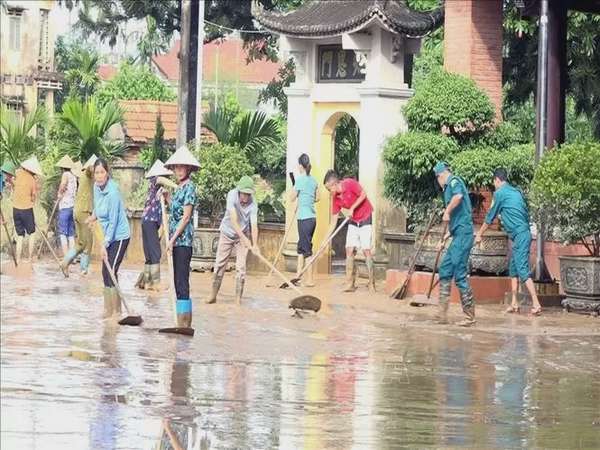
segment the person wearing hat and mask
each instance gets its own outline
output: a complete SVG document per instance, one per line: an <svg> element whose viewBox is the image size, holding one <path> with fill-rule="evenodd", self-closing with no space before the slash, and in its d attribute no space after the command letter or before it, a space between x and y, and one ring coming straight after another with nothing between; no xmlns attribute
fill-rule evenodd
<svg viewBox="0 0 600 450"><path fill-rule="evenodd" d="M34 249L34 234L36 229L34 213L33 207L37 197L37 183L36 176L42 176L42 170L37 157L33 156L22 163L21 167L15 171L14 189L12 198L13 202L13 218L15 229L17 236L16 241L17 265L21 258L23 241L26 235L29 240L28 244L29 256L27 260L31 259Z"/></svg>
<svg viewBox="0 0 600 450"><path fill-rule="evenodd" d="M512 242L512 251L509 266L509 274L511 281L512 301L505 313L519 313L519 306L517 300L517 293L519 281L525 284L533 303L532 315L540 315L542 311L531 275L529 260L530 256L531 236L528 209L521 191L509 184L506 169L498 168L494 171L493 178L495 190L491 207L486 216L485 221L476 236L475 241L478 246L481 242L483 235L494 220L499 214L504 229Z"/></svg>
<svg viewBox="0 0 600 450"><path fill-rule="evenodd" d="M174 173L165 167L162 161L156 160L146 175L149 180L149 188L144 207L142 217L142 233L143 249L145 257L145 265L144 270L135 286L144 289L155 289L159 287L160 281L160 272L161 248L159 232L162 222L162 213L160 199L162 186L167 186L177 188L176 184L166 178Z"/></svg>
<svg viewBox="0 0 600 450"><path fill-rule="evenodd" d="M177 325L181 327L190 327L192 322L192 302L190 296L189 277L192 254L194 231L192 219L193 211L197 201L196 187L190 179L191 173L199 169L200 163L185 145L179 148L165 163L165 167L173 171L178 185L171 197L164 189L165 196L169 202L169 239L167 248L171 255L173 263L174 281L176 296L176 303Z"/></svg>
<svg viewBox="0 0 600 450"><path fill-rule="evenodd" d="M465 183L458 177L452 174L449 166L446 162L440 161L435 166L433 170L439 184L442 188L445 207L442 220L448 224L448 231L439 245L439 249L443 247L447 239L451 236L452 241L441 262L439 269L440 289L439 287L438 323L447 323L447 314L452 280L453 278L460 293L461 303L465 319L457 324L466 327L475 325L475 304L468 277L468 262L474 239L473 230L472 207Z"/></svg>
<svg viewBox="0 0 600 450"><path fill-rule="evenodd" d="M68 251L74 249L75 245L75 227L73 211L75 196L77 189L77 179L71 171L74 163L68 155L64 155L55 166L62 169L61 181L58 190L58 232L60 239L63 255L67 255Z"/></svg>
<svg viewBox="0 0 600 450"><path fill-rule="evenodd" d="M130 239L130 230L129 223L120 191L116 183L110 176L110 171L107 161L99 157L94 163L94 183L93 213L87 220L88 225L92 226L95 221L99 222L102 233L103 242L101 244L102 274L104 286L104 318L121 315L121 300L108 269L107 263L118 280L118 271L126 252Z"/></svg>
<svg viewBox="0 0 600 450"><path fill-rule="evenodd" d="M93 195L94 183L93 166L97 159L97 155L92 155L82 167L80 163L75 163L71 171L78 180L78 186L74 201L73 213L76 233L76 239L75 248L68 251L61 264L64 270L68 270L69 265L74 261L77 256L80 256L80 269L82 274L86 275L89 270L90 258L93 246L93 233L87 224L87 222L93 211Z"/></svg>
<svg viewBox="0 0 600 450"><path fill-rule="evenodd" d="M246 265L248 250L256 251L256 245L258 241L258 207L254 195L254 183L251 177L243 176L239 181L236 187L227 193L226 202L226 211L219 228L220 232L211 293L206 303L211 304L216 303L218 295L231 253L235 250L236 254L236 272L235 297L236 303L240 306L244 288L246 272Z"/></svg>

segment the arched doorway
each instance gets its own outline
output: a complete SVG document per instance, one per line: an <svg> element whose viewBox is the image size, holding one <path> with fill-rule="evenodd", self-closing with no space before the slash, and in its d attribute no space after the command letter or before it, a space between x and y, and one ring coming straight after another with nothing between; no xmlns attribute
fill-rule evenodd
<svg viewBox="0 0 600 450"><path fill-rule="evenodd" d="M339 118L335 126L333 134L333 149L334 169L341 178L352 178L359 179L359 157L360 129L358 124L352 116L344 112ZM332 241L331 273L344 273L345 267L345 251L347 224ZM343 222L344 218L340 216L338 222L338 226Z"/></svg>

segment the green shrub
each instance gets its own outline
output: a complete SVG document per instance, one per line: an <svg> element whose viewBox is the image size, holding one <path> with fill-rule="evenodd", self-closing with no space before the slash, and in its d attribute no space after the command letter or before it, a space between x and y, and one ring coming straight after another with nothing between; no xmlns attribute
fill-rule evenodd
<svg viewBox="0 0 600 450"><path fill-rule="evenodd" d="M449 159L452 155L460 150L454 139L436 133L414 132L407 132L395 136L388 140L384 148L384 162L385 166L384 185L385 196L398 205L404 205L407 209L410 227L424 216L423 212L431 208L431 202L438 197L439 190L432 170L437 161Z"/></svg>
<svg viewBox="0 0 600 450"><path fill-rule="evenodd" d="M510 183L519 187L526 192L533 177L534 165L534 149L533 144L526 144L512 147L507 150L502 151L491 148L476 148L463 151L456 154L449 161L454 173L464 179L465 183L472 189L493 187L492 177L494 169L502 167L507 170Z"/></svg>
<svg viewBox="0 0 600 450"><path fill-rule="evenodd" d="M409 101L404 110L407 121L411 130L434 132L447 132L451 135L462 140L485 132L493 121L495 113L494 107L489 98L471 79L457 74L453 74L440 70L436 70L430 74L427 79L420 83L414 97Z"/></svg>
<svg viewBox="0 0 600 450"><path fill-rule="evenodd" d="M552 234L565 243L583 242L592 255L600 257L600 143L568 144L545 154L536 171L532 185L530 200L535 216L552 229Z"/></svg>
<svg viewBox="0 0 600 450"><path fill-rule="evenodd" d="M522 129L514 123L504 121L500 123L494 128L483 134L472 139L464 145L465 149L480 148L492 148L498 150L505 150L514 146L527 143L529 140L523 133Z"/></svg>
<svg viewBox="0 0 600 450"><path fill-rule="evenodd" d="M234 188L239 179L245 175L253 175L254 169L243 151L237 147L217 143L210 145L202 145L199 150L189 147L192 151L196 153L201 165L200 169L193 175L193 180L196 185L200 203L200 214L209 216L213 224L217 223L224 210L227 192Z"/></svg>

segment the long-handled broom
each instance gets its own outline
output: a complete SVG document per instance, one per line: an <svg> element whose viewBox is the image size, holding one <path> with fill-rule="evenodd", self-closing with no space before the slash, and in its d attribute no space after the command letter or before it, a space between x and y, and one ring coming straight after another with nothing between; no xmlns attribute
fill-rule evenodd
<svg viewBox="0 0 600 450"><path fill-rule="evenodd" d="M0 211L0 220L1 220L8 239L10 252L16 269L17 265L18 267L17 259L16 250L14 246L13 239L9 231L5 220L1 210Z"/></svg>
<svg viewBox="0 0 600 450"><path fill-rule="evenodd" d="M54 204L53 208L47 222L47 226L45 230L45 231L40 229L41 232L46 234L49 232L52 221L57 210L57 209L60 199L57 199L55 203ZM39 245L36 254L36 258L39 259L43 245L43 240ZM33 255L31 255L32 259L33 261Z"/></svg>
<svg viewBox="0 0 600 450"><path fill-rule="evenodd" d="M169 269L169 287L172 304L173 316L174 322L177 326L176 299L176 294L175 290L172 260L172 256L168 251L166 255ZM159 333L165 333L178 334L190 336L194 336L194 329L190 327L176 327L163 328L159 329ZM161 197L162 222L165 236L165 250L167 250L168 244L168 226L166 206L163 198Z"/></svg>

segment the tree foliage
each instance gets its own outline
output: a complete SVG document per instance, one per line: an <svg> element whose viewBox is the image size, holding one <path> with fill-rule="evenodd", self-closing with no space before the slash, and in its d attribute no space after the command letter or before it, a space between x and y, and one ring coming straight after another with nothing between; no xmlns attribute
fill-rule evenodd
<svg viewBox="0 0 600 450"><path fill-rule="evenodd" d="M139 41L137 45L138 55L138 61L144 65L150 66L152 59L152 57L161 53L165 53L169 48L169 40L162 34L158 28L157 23L155 18L151 16L146 16L146 32L143 37Z"/></svg>
<svg viewBox="0 0 600 450"><path fill-rule="evenodd" d="M0 109L0 160L10 159L13 163L17 165L32 155L40 156L45 147L44 139L35 133L37 127L46 124L48 117L46 110L41 106L22 116L1 106Z"/></svg>
<svg viewBox="0 0 600 450"><path fill-rule="evenodd" d="M591 255L600 256L600 190L600 142L578 144L568 144L545 154L538 167L533 181L530 200L536 217L552 228L552 234L566 243L583 242Z"/></svg>
<svg viewBox="0 0 600 450"><path fill-rule="evenodd" d="M165 141L164 136L165 130L160 115L156 118L155 133L150 146L144 148L140 153L140 160L145 169L149 169L157 160L161 160L164 163L169 157L171 153Z"/></svg>
<svg viewBox="0 0 600 450"><path fill-rule="evenodd" d="M172 88L167 84L158 78L148 67L123 63L119 68L117 75L112 79L103 85L97 93L98 102L102 105L106 104L111 101L122 100L146 100L169 101L175 101L176 95Z"/></svg>
<svg viewBox="0 0 600 450"><path fill-rule="evenodd" d="M352 116L345 114L340 119L336 125L334 133L334 167L337 173L342 177L347 177L358 178L359 167L358 160L359 156L360 130L356 121Z"/></svg>

